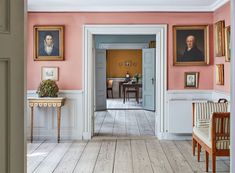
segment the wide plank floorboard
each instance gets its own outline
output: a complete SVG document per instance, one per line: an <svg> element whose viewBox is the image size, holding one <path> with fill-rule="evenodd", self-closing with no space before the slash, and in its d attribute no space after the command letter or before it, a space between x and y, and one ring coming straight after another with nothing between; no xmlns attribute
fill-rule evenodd
<svg viewBox="0 0 235 173"><path fill-rule="evenodd" d="M173 141L162 141L160 142L165 154L166 155L169 162L171 166L175 173L176 172L182 172L193 173L193 171L187 161L183 156L176 146Z"/></svg>
<svg viewBox="0 0 235 173"><path fill-rule="evenodd" d="M101 144L101 142L97 141L92 141L88 143L82 155L73 172L76 173L92 173L94 169L97 159L100 150Z"/></svg>
<svg viewBox="0 0 235 173"><path fill-rule="evenodd" d="M45 172L45 173L49 172L53 172L57 165L64 155L69 148L71 144L72 143L59 143L43 161L37 168L34 172L35 173L41 173Z"/></svg>
<svg viewBox="0 0 235 173"><path fill-rule="evenodd" d="M77 143L73 143L69 149L61 160L57 167L54 171L54 173L71 173L74 169L80 158L87 144L87 142L81 142Z"/></svg>
<svg viewBox="0 0 235 173"><path fill-rule="evenodd" d="M109 141L103 141L102 144L97 160L96 165L94 171L94 173L111 173L113 170L113 166L115 154L116 144L116 140L112 141L111 140Z"/></svg>

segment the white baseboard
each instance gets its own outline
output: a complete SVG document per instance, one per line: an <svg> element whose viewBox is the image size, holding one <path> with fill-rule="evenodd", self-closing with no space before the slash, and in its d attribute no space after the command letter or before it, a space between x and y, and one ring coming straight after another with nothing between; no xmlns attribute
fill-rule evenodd
<svg viewBox="0 0 235 173"><path fill-rule="evenodd" d="M159 133L157 137L158 137L159 140L191 140L192 138L192 134L180 134L166 133Z"/></svg>

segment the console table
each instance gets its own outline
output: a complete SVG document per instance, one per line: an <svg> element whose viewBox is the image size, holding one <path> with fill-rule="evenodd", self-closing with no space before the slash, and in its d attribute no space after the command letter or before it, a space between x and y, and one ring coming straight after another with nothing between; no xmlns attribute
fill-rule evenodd
<svg viewBox="0 0 235 173"><path fill-rule="evenodd" d="M60 133L61 115L61 108L64 104L65 102L65 98L63 97L56 97L54 98L48 97L40 98L28 98L29 106L31 109L31 144L33 140L33 121L34 111L34 107L53 107L57 109L57 125L58 135L57 140L59 144L60 140Z"/></svg>

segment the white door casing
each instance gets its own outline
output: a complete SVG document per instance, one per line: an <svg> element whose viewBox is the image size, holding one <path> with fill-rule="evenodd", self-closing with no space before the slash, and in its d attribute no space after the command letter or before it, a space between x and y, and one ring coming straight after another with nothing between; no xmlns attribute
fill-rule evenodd
<svg viewBox="0 0 235 173"><path fill-rule="evenodd" d="M0 172L8 173L9 172L19 172L21 173L26 172L26 151L25 138L24 121L26 120L24 117L25 91L25 77L24 66L26 61L24 58L24 23L25 11L24 11L26 3L22 0L16 1L0 0L0 140Z"/></svg>
<svg viewBox="0 0 235 173"><path fill-rule="evenodd" d="M160 138L162 138L162 133L164 133L164 117L166 110L165 105L165 101L167 86L167 24L160 24L158 25L84 25L84 54L83 58L84 66L84 87L83 85L84 91L84 126L83 139L91 139L92 133L93 120L94 108L94 75L94 59L92 55L92 48L93 40L92 42L93 35L98 34L105 34L120 35L124 34L135 35L156 35L156 76L155 109L157 110L155 114L156 118L155 129L155 134Z"/></svg>
<svg viewBox="0 0 235 173"><path fill-rule="evenodd" d="M155 109L155 51L157 51L153 48L149 49L143 49L142 52L142 65L143 77L142 84L143 84L142 88L143 94L142 100L143 107L144 109L154 111Z"/></svg>
<svg viewBox="0 0 235 173"><path fill-rule="evenodd" d="M106 87L106 50L102 49L96 49L95 52L95 110L97 111L106 110L106 94L107 96Z"/></svg>

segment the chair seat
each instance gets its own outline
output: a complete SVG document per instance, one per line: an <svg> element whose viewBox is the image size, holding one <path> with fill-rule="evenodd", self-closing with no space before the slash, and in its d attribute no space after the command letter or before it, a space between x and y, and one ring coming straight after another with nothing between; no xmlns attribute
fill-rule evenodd
<svg viewBox="0 0 235 173"><path fill-rule="evenodd" d="M204 142L207 146L211 148L212 146L210 137L209 132L209 128L205 128L201 127L201 128L194 127L193 129L193 133ZM221 140L217 140L216 144L216 148L219 149L229 149L230 145L230 140L224 139L219 139Z"/></svg>
<svg viewBox="0 0 235 173"><path fill-rule="evenodd" d="M193 133L199 138L209 147L211 147L211 140L209 138L209 128L201 127L200 128L194 127L193 129Z"/></svg>

